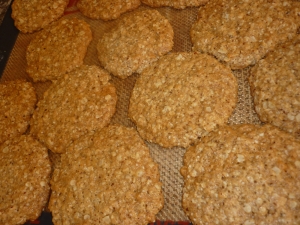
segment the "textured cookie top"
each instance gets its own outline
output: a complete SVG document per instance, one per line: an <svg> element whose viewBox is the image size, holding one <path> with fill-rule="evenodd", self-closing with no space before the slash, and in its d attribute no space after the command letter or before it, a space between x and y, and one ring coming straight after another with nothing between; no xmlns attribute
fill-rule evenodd
<svg viewBox="0 0 300 225"><path fill-rule="evenodd" d="M185 180L183 199L183 208L194 224L243 224L247 225L254 224L300 224L300 219L299 215L300 207L300 142L291 135L282 131L269 124L261 127L253 125L236 125L231 127L225 126L202 138L200 142L187 150L181 172Z"/></svg>
<svg viewBox="0 0 300 225"><path fill-rule="evenodd" d="M39 0L14 0L12 6L12 17L14 20L15 25L21 32L26 33L31 33L46 27L49 24L54 21L63 16L64 11L68 4L69 0L43 0L42 2Z"/></svg>
<svg viewBox="0 0 300 225"><path fill-rule="evenodd" d="M254 64L264 56L269 51L273 49L277 44L290 38L295 35L299 24L300 3L295 1L290 1L274 0L270 1L266 0L258 0L254 1L244 0L239 1L233 0L214 0L208 2L205 6L200 8L198 16L198 21L193 24L191 31L191 36L194 50L211 54L218 58L221 61L225 62L233 69L240 69Z"/></svg>
<svg viewBox="0 0 300 225"><path fill-rule="evenodd" d="M250 85L255 105L255 109L260 118L263 122L268 122L285 130L292 133L300 139L300 57L300 38L296 37L295 39L282 45L277 47L274 51L269 53L266 58L261 60L252 68L251 73L252 74L249 78Z"/></svg>
<svg viewBox="0 0 300 225"><path fill-rule="evenodd" d="M184 9L187 7L195 7L206 4L209 1L207 0L141 0L141 2L152 7L158 7L167 6L172 7L178 9Z"/></svg>
<svg viewBox="0 0 300 225"><path fill-rule="evenodd" d="M207 132L213 130L218 125L226 123L232 112L236 104L237 98L237 81L230 69L220 63L212 57L206 54L190 53L172 53L162 57L142 72L135 85L131 96L129 110L129 117L134 121L141 136L148 141L160 144L162 146L167 148L177 146L187 147Z"/></svg>
<svg viewBox="0 0 300 225"><path fill-rule="evenodd" d="M52 195L51 196L49 206L53 216L53 221L56 225L65 224L122 224L126 225L137 224L141 224L145 225L150 222L154 222L156 213L163 207L163 198L159 176L158 165L152 160L149 150L137 133L133 128L128 128L116 125L113 125L102 129L94 134L83 137L74 142L61 157L61 163L55 170L51 182Z"/></svg>
<svg viewBox="0 0 300 225"><path fill-rule="evenodd" d="M43 208L46 204L48 199L50 188L49 184L51 168L47 149L36 140L31 137L26 135L22 135L9 140L0 145L0 172L1 176L0 183L0 224L6 225L11 224L23 224L28 220L34 220L38 218Z"/></svg>
<svg viewBox="0 0 300 225"><path fill-rule="evenodd" d="M27 130L31 116L34 110L37 99L35 91L31 83L23 80L16 80L12 81L2 82L0 85L0 144L9 139L10 138L23 134Z"/></svg>
<svg viewBox="0 0 300 225"><path fill-rule="evenodd" d="M165 54L171 50L173 46L173 38L174 34L171 26L167 19L162 16L157 10L142 10L132 12L123 17L114 28L104 34L100 39L97 46L98 54L98 59L103 66L114 75L122 78L126 78L135 72L139 73L152 62L157 60L161 56Z"/></svg>
<svg viewBox="0 0 300 225"><path fill-rule="evenodd" d="M26 70L29 76L32 77L35 82L38 81L54 80L66 73L83 64L83 60L86 54L88 46L92 39L92 32L88 23L82 20L75 18L62 18L38 33L31 41L27 48L26 54L27 66Z"/></svg>
<svg viewBox="0 0 300 225"><path fill-rule="evenodd" d="M37 107L33 114L30 124L31 125L30 132L33 135L48 147L52 152L62 153L69 144L81 136L88 133L102 128L108 124L116 109L117 96L115 87L109 82L110 76L106 71L95 66L81 66L52 84L44 94L43 99L38 102Z"/></svg>
<svg viewBox="0 0 300 225"><path fill-rule="evenodd" d="M135 9L141 4L139 0L125 0L127 1L121 0L79 0L77 4L77 6L81 13L86 16L93 19L101 19L105 21L119 18L121 14L125 13L127 11Z"/></svg>

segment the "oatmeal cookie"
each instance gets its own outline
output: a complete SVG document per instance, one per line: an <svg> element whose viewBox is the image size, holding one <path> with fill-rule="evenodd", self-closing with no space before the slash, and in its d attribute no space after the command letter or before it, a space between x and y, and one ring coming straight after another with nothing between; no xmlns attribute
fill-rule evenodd
<svg viewBox="0 0 300 225"><path fill-rule="evenodd" d="M33 114L30 124L30 133L44 144L53 152L60 153L64 152L66 147L77 138L88 133L102 128L108 124L116 109L117 96L115 87L109 82L110 76L106 71L96 66L88 66L84 65L69 73L52 84L44 94L43 99L38 102L37 107Z"/></svg>
<svg viewBox="0 0 300 225"><path fill-rule="evenodd" d="M165 6L172 7L178 9L184 9L187 7L197 7L205 4L209 1L207 0L141 0L142 2L143 3L152 7L160 7Z"/></svg>
<svg viewBox="0 0 300 225"><path fill-rule="evenodd" d="M193 45L193 50L211 54L220 60L228 64L233 69L240 69L254 64L262 58L268 51L273 50L276 45L287 40L292 38L296 33L299 26L300 14L300 2L288 0L287 1L277 0L267 1L269 0L258 0L254 1L244 0L239 1L233 0L214 0L208 2L205 6L200 8L197 21L193 25L191 31L191 38Z"/></svg>
<svg viewBox="0 0 300 225"><path fill-rule="evenodd" d="M155 216L163 205L162 185L159 179L159 173L158 166L152 159L148 148L139 136L134 128L128 128L118 125L111 125L93 134L82 137L69 146L65 154L62 155L60 164L55 170L51 182L52 195L51 196L49 206L53 216L53 221L55 225L66 224L122 224L126 225L137 224L144 225L155 221Z"/></svg>
<svg viewBox="0 0 300 225"><path fill-rule="evenodd" d="M255 224L286 224L295 225L300 224L299 212L300 208L300 142L293 136L269 124L262 126L246 124L242 125L224 126L202 138L196 145L187 149L184 158L184 165L181 170L185 182L183 192L183 209L195 225L206 224L226 224L231 225L242 224L246 225Z"/></svg>
<svg viewBox="0 0 300 225"><path fill-rule="evenodd" d="M178 146L187 147L203 135L214 129L219 125L226 123L232 113L237 101L237 81L229 68L225 66L209 55L197 53L185 53L171 53L162 57L142 72L135 85L131 96L129 110L129 116L137 126L138 131L145 140L156 143L166 148Z"/></svg>
<svg viewBox="0 0 300 225"><path fill-rule="evenodd" d="M22 135L13 138L0 145L0 172L1 176L0 183L0 224L4 225L19 224L23 224L28 220L34 220L38 218L46 204L48 200L50 188L49 184L50 180L51 165L49 160L47 148L40 144L38 141L27 135Z"/></svg>
<svg viewBox="0 0 300 225"><path fill-rule="evenodd" d="M98 54L98 58L103 67L116 76L122 78L126 78L135 72L139 73L152 62L157 60L161 56L165 54L171 50L173 46L173 38L174 34L171 26L167 19L162 16L157 10L139 10L130 13L121 19L117 25L112 29L104 34L100 39L97 46Z"/></svg>
<svg viewBox="0 0 300 225"><path fill-rule="evenodd" d="M26 56L27 66L26 70L29 76L32 77L35 82L39 81L54 80L66 73L83 64L83 60L86 54L88 46L92 39L92 32L89 24L82 20L75 18L62 18L38 33L32 40L26 50Z"/></svg>
<svg viewBox="0 0 300 225"><path fill-rule="evenodd" d="M300 139L300 73L299 75L300 67L300 36L298 35L295 39L277 47L274 51L270 52L265 58L260 61L252 68L249 80L251 91L254 101L255 109L261 121L270 123L286 131L290 132Z"/></svg>
<svg viewBox="0 0 300 225"><path fill-rule="evenodd" d="M0 83L0 144L7 140L11 138L25 133L29 125L30 119L34 110L37 100L37 98L35 90L31 83L24 80L15 80L13 81L8 81Z"/></svg>

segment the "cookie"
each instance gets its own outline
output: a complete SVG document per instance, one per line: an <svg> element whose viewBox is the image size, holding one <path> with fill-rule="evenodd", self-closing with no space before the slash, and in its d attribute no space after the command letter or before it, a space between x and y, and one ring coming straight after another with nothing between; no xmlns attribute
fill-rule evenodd
<svg viewBox="0 0 300 225"><path fill-rule="evenodd" d="M178 146L187 147L199 138L215 128L219 125L227 123L228 119L232 113L237 101L237 81L229 68L225 66L209 55L194 53L183 53L171 53L162 57L142 72L135 85L130 99L129 116L136 125L141 137L150 142L153 142L167 148Z"/></svg>
<svg viewBox="0 0 300 225"><path fill-rule="evenodd" d="M55 225L66 224L122 224L126 225L137 224L147 224L155 221L155 216L163 205L162 185L159 179L159 173L158 166L152 159L148 148L139 136L134 128L128 128L118 125L111 125L93 134L82 137L69 146L65 154L62 154L61 163L55 170L51 182L52 195L51 196L49 206L53 216L53 221Z"/></svg>
<svg viewBox="0 0 300 225"><path fill-rule="evenodd" d="M300 2L275 0L270 1L266 0L251 1L245 0L240 1L230 0L214 0L208 2L205 6L200 8L197 21L192 25L191 32L191 38L193 46L193 50L211 54L221 61L227 64L233 69L241 69L256 63L278 44L292 38L296 34L299 24Z"/></svg>
<svg viewBox="0 0 300 225"><path fill-rule="evenodd" d="M157 60L157 59L171 50L173 46L173 38L174 34L171 26L167 19L162 16L157 10L138 10L130 13L120 19L116 26L109 31L103 34L103 35L99 40L97 46L98 58L103 67L114 75L124 79L131 75L133 73L139 73L152 62Z"/></svg>
<svg viewBox="0 0 300 225"><path fill-rule="evenodd" d="M74 70L52 84L44 94L43 99L37 103L37 107L33 114L30 124L30 133L45 145L53 152L58 153L62 153L69 144L81 136L102 128L108 124L116 109L117 96L115 87L109 82L110 76L106 71L96 66L88 66L84 65Z"/></svg>
<svg viewBox="0 0 300 225"><path fill-rule="evenodd" d="M298 35L295 39L279 46L273 51L269 53L266 57L257 63L251 70L251 76L249 77L249 81L254 102L255 109L261 121L270 123L280 128L293 134L300 139L300 77L299 73L300 69L300 39Z"/></svg>
<svg viewBox="0 0 300 225"><path fill-rule="evenodd" d="M178 9L184 9L187 7L197 7L205 4L209 1L207 0L169 0L141 0L142 2L143 3L152 7L161 7L165 6L172 7Z"/></svg>
<svg viewBox="0 0 300 225"><path fill-rule="evenodd" d="M0 145L0 172L1 176L0 183L0 224L6 225L11 224L23 224L28 220L34 220L38 218L46 204L49 196L50 186L50 177L51 167L47 149L38 142L38 141L27 135L23 135L12 138Z"/></svg>
<svg viewBox="0 0 300 225"><path fill-rule="evenodd" d="M15 80L13 81L8 81L0 83L0 144L9 139L22 134L25 133L29 125L29 122L35 107L37 100L37 98L35 90L31 83L24 80Z"/></svg>
<svg viewBox="0 0 300 225"><path fill-rule="evenodd" d="M183 190L183 209L194 225L205 224L243 224L247 225L254 224L288 224L293 225L300 224L299 212L300 208L300 142L290 134L282 131L272 125L258 126L245 124L245 125L224 126L204 137L197 144L186 151L184 159L184 165L181 170L185 182Z"/></svg>
<svg viewBox="0 0 300 225"><path fill-rule="evenodd" d="M140 6L140 0L129 0L125 1L121 0L79 0L77 4L77 6L81 13L86 16L93 19L101 19L105 21L116 19L120 17L120 15L128 11L134 10Z"/></svg>
<svg viewBox="0 0 300 225"><path fill-rule="evenodd" d="M39 81L56 80L65 73L70 71L83 64L83 60L86 54L88 46L92 39L92 32L88 23L82 20L75 18L62 18L61 20L57 21L38 33L31 41L26 50L26 56L27 66L26 71L28 74L35 82Z"/></svg>
<svg viewBox="0 0 300 225"><path fill-rule="evenodd" d="M68 4L69 0L44 0L42 3L38 0L14 0L12 4L12 15L11 15L14 20L15 25L21 32L26 33L31 33L42 29L49 25L49 24L63 16L64 11Z"/></svg>

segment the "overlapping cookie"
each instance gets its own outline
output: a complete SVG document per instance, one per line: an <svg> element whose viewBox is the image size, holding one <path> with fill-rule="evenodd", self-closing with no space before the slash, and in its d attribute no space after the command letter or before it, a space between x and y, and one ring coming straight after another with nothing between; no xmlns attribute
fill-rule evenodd
<svg viewBox="0 0 300 225"><path fill-rule="evenodd" d="M155 221L155 216L163 205L162 185L159 179L158 165L151 158L149 150L134 128L128 128L118 125L111 125L93 134L82 137L69 146L65 154L62 153L61 162L54 172L51 182L51 187L52 191L49 206L53 216L53 221L55 225L66 224L122 224L126 225L137 224L141 224L145 225Z"/></svg>
<svg viewBox="0 0 300 225"><path fill-rule="evenodd" d="M209 1L207 0L141 0L142 2L143 3L152 7L158 7L167 6L172 7L178 9L184 9L187 7L197 7L205 4Z"/></svg>
<svg viewBox="0 0 300 225"><path fill-rule="evenodd" d="M26 33L31 33L39 30L44 28L54 21L58 19L63 15L64 11L68 4L69 0L46 0L42 1L36 0L14 0L12 6L12 17L14 20L15 25L21 32Z"/></svg>
<svg viewBox="0 0 300 225"><path fill-rule="evenodd" d="M15 80L13 81L8 81L0 83L0 144L9 139L22 134L25 133L29 125L30 119L34 110L37 99L36 93L34 88L31 83L24 80Z"/></svg>
<svg viewBox="0 0 300 225"><path fill-rule="evenodd" d="M12 138L0 145L0 172L1 176L0 183L0 224L6 225L9 224L19 225L23 224L28 220L34 220L38 218L46 204L48 200L50 188L50 177L51 167L47 149L36 140L27 135L23 135Z"/></svg>
<svg viewBox="0 0 300 225"><path fill-rule="evenodd" d="M204 137L195 146L188 148L184 158L184 165L181 170L185 182L183 192L183 209L194 225L205 224L284 224L296 225L300 223L299 213L300 209L300 142L293 136L271 125L260 126L250 125L223 126Z"/></svg>
<svg viewBox="0 0 300 225"><path fill-rule="evenodd" d="M102 128L108 124L116 109L117 96L115 86L109 82L110 76L106 71L96 66L88 66L84 65L63 76L63 77L52 84L44 94L43 99L38 102L37 107L33 114L30 124L30 133L43 143L52 151L58 153L62 153L68 145L81 136Z"/></svg>
<svg viewBox="0 0 300 225"><path fill-rule="evenodd" d="M97 46L98 58L103 67L114 75L124 79L136 72L139 73L152 62L157 60L161 56L165 54L171 50L173 46L173 38L174 34L171 26L167 19L160 14L157 10L139 10L130 13L123 17L114 28L107 32L100 38Z"/></svg>
<svg viewBox="0 0 300 225"><path fill-rule="evenodd" d="M77 6L81 13L86 16L93 19L101 19L105 21L110 20L116 19L120 17L120 15L128 11L134 10L134 9L138 8L141 3L140 0L125 0L127 1L119 0L79 0L77 4Z"/></svg>
<svg viewBox="0 0 300 225"><path fill-rule="evenodd" d="M299 75L300 67L300 39L298 35L295 39L279 46L273 51L268 54L265 58L260 61L252 68L249 80L251 91L254 101L256 111L262 121L267 122L279 127L284 130L290 132L300 139L300 73Z"/></svg>
<svg viewBox="0 0 300 225"><path fill-rule="evenodd" d="M75 18L62 18L38 33L31 41L26 51L26 56L27 66L26 71L31 78L36 82L38 81L55 80L64 73L69 72L75 68L83 64L83 60L86 54L88 46L92 39L92 32L89 24L82 20Z"/></svg>
<svg viewBox="0 0 300 225"><path fill-rule="evenodd" d="M268 51L273 50L276 45L289 39L296 34L299 24L300 2L295 1L291 1L271 0L273 1L263 0L252 1L246 0L239 1L231 0L214 0L208 2L205 6L200 8L197 21L193 25L191 31L191 38L193 45L193 50L211 54L220 60L228 64L233 69L240 69L254 64L260 60Z"/></svg>
<svg viewBox="0 0 300 225"><path fill-rule="evenodd" d="M237 83L236 79L229 68L225 66L209 55L190 52L192 53L172 53L165 55L145 69L137 80L131 95L129 110L129 116L137 126L137 130L143 138L150 142L157 143L162 146L168 148L177 146L186 147L193 143L199 138L215 128L219 125L225 124L232 113L237 101Z"/></svg>

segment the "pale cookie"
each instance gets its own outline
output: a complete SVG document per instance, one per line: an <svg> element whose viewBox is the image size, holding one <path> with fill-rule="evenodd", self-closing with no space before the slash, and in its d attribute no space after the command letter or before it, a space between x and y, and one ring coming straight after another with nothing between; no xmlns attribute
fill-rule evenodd
<svg viewBox="0 0 300 225"><path fill-rule="evenodd" d="M290 132L300 139L300 73L299 75L300 67L300 38L296 37L294 40L277 47L274 51L269 53L266 57L260 61L252 68L249 80L251 91L254 101L255 109L261 121L270 123L286 131Z"/></svg>
<svg viewBox="0 0 300 225"><path fill-rule="evenodd" d="M155 221L155 216L162 207L163 203L162 185L159 179L159 173L158 166L151 157L149 150L134 128L128 128L117 125L111 125L93 134L82 137L69 146L66 152L61 158L61 163L55 170L51 182L52 195L50 199L49 208L53 216L54 225L67 224L119 224L130 225L135 224L144 225Z"/></svg>
<svg viewBox="0 0 300 225"><path fill-rule="evenodd" d="M135 85L131 96L129 110L129 116L137 126L138 131L143 138L150 142L156 143L164 147L168 148L176 146L187 147L199 138L215 128L219 125L227 123L228 119L232 113L237 101L237 81L230 69L225 66L209 55L194 53L171 53L164 56L143 71Z"/></svg>
<svg viewBox="0 0 300 225"><path fill-rule="evenodd" d="M157 10L143 10L141 11L135 11L123 17L114 28L104 34L100 39L97 46L98 54L98 58L103 67L114 75L121 78L125 78L136 72L139 73L152 62L157 60L161 56L172 50L173 44L173 38L174 34L171 26L167 19L162 16Z"/></svg>
<svg viewBox="0 0 300 225"><path fill-rule="evenodd" d="M200 8L197 21L193 25L191 31L191 38L193 45L193 50L211 54L219 60L228 64L233 69L240 69L256 63L269 51L273 49L277 44L285 41L295 35L299 26L300 14L300 2L293 1L271 0L258 0L254 1L244 0L239 1L233 0L213 0L208 2L205 6Z"/></svg>
<svg viewBox="0 0 300 225"><path fill-rule="evenodd" d="M127 1L121 0L79 0L77 4L77 6L81 13L86 16L93 19L101 19L105 21L111 20L119 18L121 14L125 13L125 12L133 10L139 7L141 3L140 0L125 0Z"/></svg>
<svg viewBox="0 0 300 225"><path fill-rule="evenodd" d="M111 76L105 71L95 66L81 66L75 70L53 83L44 94L43 99L38 102L37 107L33 114L30 124L30 133L43 143L52 151L58 153L62 153L69 144L81 136L102 128L108 124L116 109L117 96L115 87L109 81Z"/></svg>
<svg viewBox="0 0 300 225"><path fill-rule="evenodd" d="M8 81L0 83L0 144L7 140L11 138L25 133L29 125L30 119L34 110L37 99L36 93L34 88L31 83L24 80L15 80L13 81Z"/></svg>
<svg viewBox="0 0 300 225"><path fill-rule="evenodd" d="M69 0L43 0L42 2L38 0L14 0L12 6L12 15L11 15L14 20L15 25L21 32L26 33L31 33L39 30L44 28L51 23L56 20L63 16L64 11L68 4Z"/></svg>
<svg viewBox="0 0 300 225"><path fill-rule="evenodd" d="M141 2L152 7L160 7L165 6L172 7L178 9L184 9L187 7L197 7L205 4L209 1L207 0L141 0Z"/></svg>
<svg viewBox="0 0 300 225"><path fill-rule="evenodd" d="M300 209L300 142L290 134L286 133L271 125L266 125L261 127L253 125L236 125L234 126L225 126L202 138L200 142L187 150L184 159L184 165L181 170L185 182L183 190L183 209L194 225L217 224L235 225L240 224L246 225L259 224L279 224L300 225L300 219L299 215Z"/></svg>
<svg viewBox="0 0 300 225"><path fill-rule="evenodd" d="M32 77L35 82L40 81L55 80L66 72L69 72L75 68L83 64L83 60L86 54L88 46L92 39L92 32L88 23L82 20L75 18L62 18L38 33L32 40L27 48L26 55L27 66L26 70L29 76Z"/></svg>
<svg viewBox="0 0 300 225"><path fill-rule="evenodd" d="M41 145L38 141L27 135L22 135L11 139L0 145L0 172L1 176L0 183L0 225L12 225L23 224L28 220L34 220L38 218L46 204L48 200L50 188L49 184L50 180L51 165L48 156L48 152L47 148Z"/></svg>

